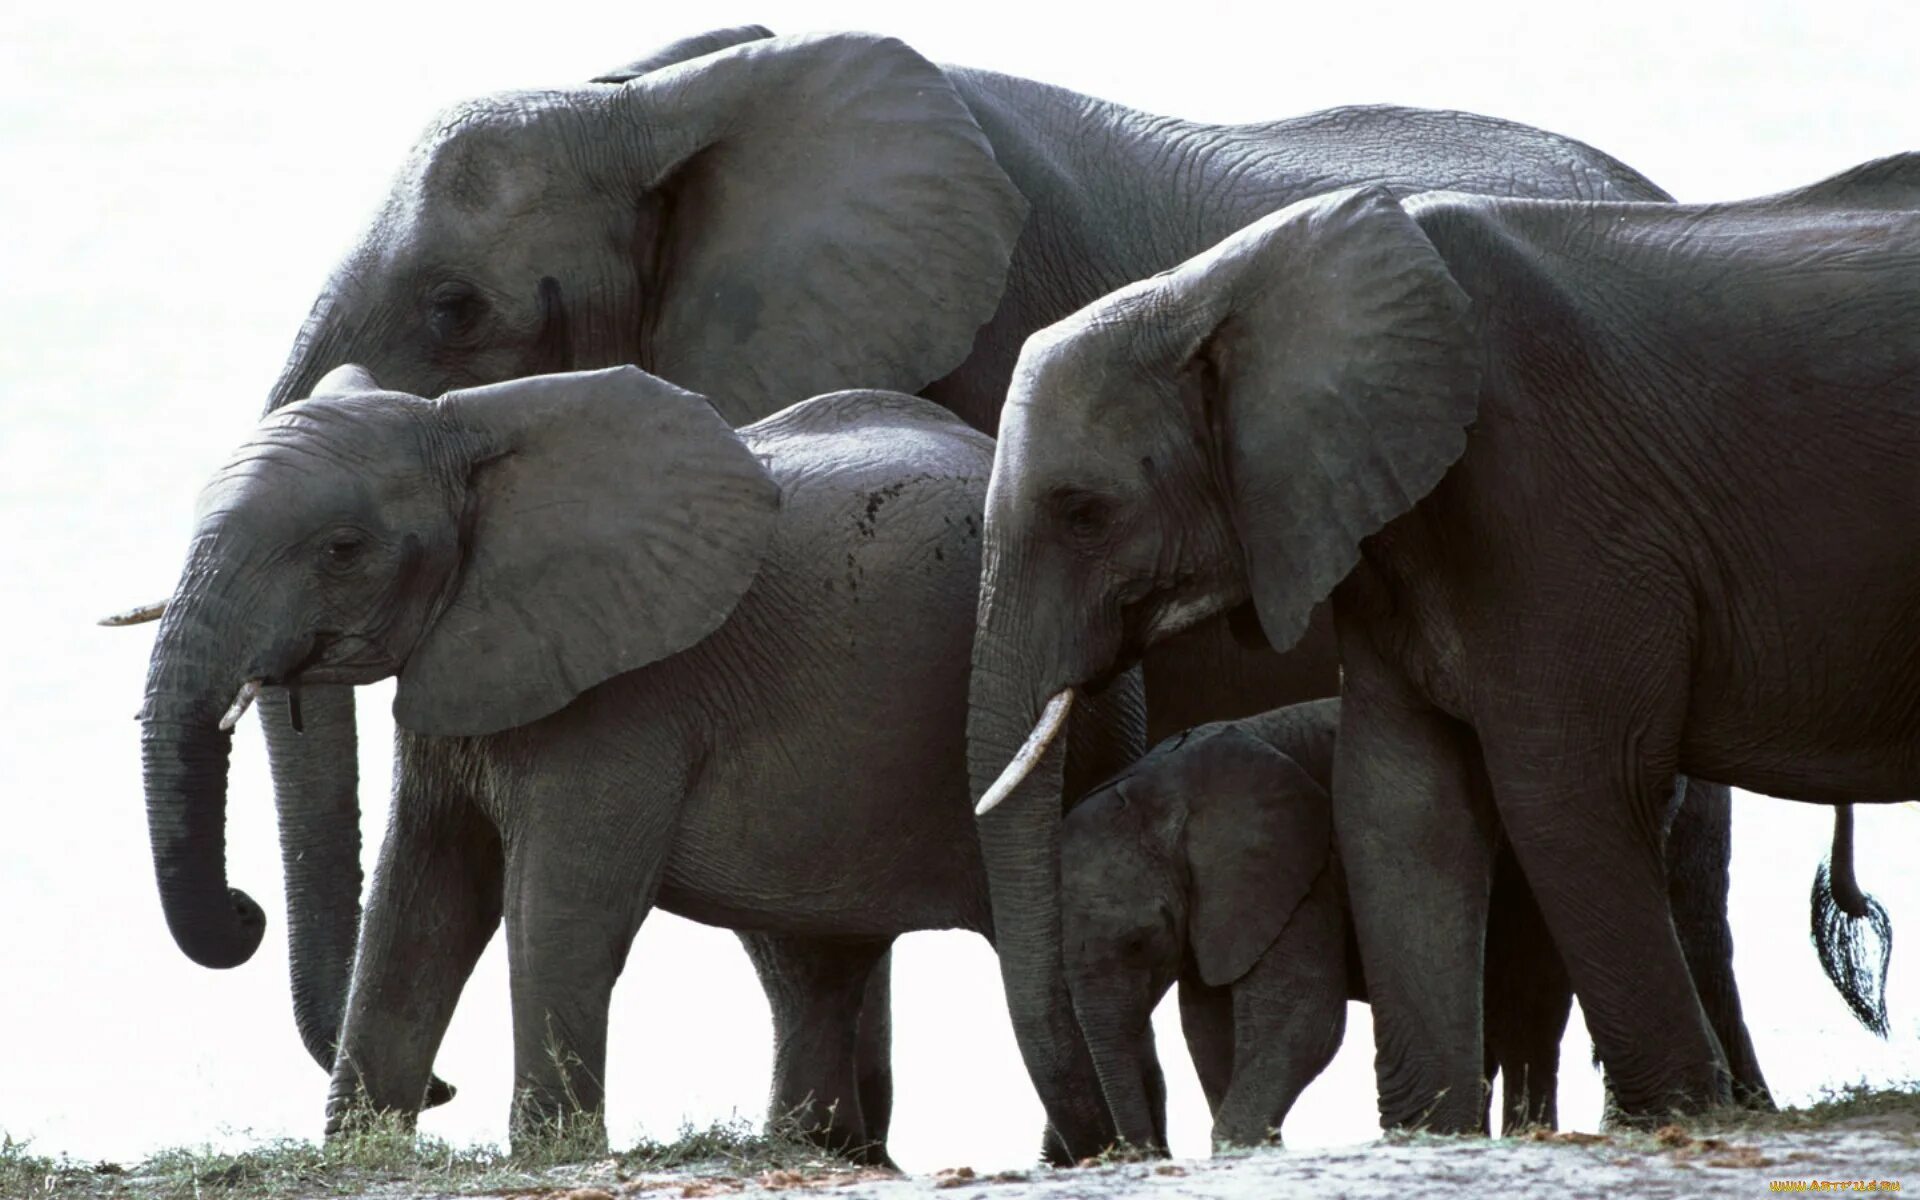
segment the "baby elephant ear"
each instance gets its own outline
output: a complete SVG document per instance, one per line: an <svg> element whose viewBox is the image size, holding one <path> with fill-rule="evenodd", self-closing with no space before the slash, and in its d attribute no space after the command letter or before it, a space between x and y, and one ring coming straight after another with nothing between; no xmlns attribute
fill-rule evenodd
<svg viewBox="0 0 1920 1200"><path fill-rule="evenodd" d="M603 371L538 377L448 394L439 403L451 446L471 446L467 509L472 521L453 594L401 671L394 712L399 725L422 734L479 735L523 724L558 710L587 688L690 647L722 625L756 577L775 523L780 493L763 465L705 400L630 366Z"/></svg>
<svg viewBox="0 0 1920 1200"><path fill-rule="evenodd" d="M1257 223L1176 270L1165 283L1201 314L1199 339L1210 421L1229 479L1231 505L1261 626L1274 648L1287 649L1307 630L1310 612L1357 564L1361 541L1418 504L1462 454L1479 399L1479 355L1468 324L1469 300L1420 226L1386 192L1360 189L1305 200Z"/></svg>
<svg viewBox="0 0 1920 1200"><path fill-rule="evenodd" d="M1192 882L1189 938L1203 981L1213 987L1228 985L1243 976L1273 944L1308 895L1319 873L1328 868L1332 847L1331 801L1326 791L1295 761L1253 735L1230 728L1204 741L1191 741L1183 749L1197 756L1188 803L1185 852Z"/></svg>
<svg viewBox="0 0 1920 1200"><path fill-rule="evenodd" d="M638 59L595 76L591 82L616 84L626 82L658 70L726 49L746 42L766 39L775 36L771 30L761 25L752 24L713 30L681 38Z"/></svg>

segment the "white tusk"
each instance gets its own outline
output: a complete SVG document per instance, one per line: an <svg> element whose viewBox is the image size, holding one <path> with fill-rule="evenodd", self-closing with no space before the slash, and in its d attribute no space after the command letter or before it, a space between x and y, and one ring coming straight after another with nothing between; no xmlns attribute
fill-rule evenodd
<svg viewBox="0 0 1920 1200"><path fill-rule="evenodd" d="M251 679L243 683L232 704L220 720L219 727L222 732L229 732L234 729L240 719L256 699L262 687L262 681L258 679Z"/></svg>
<svg viewBox="0 0 1920 1200"><path fill-rule="evenodd" d="M1054 695L1047 703L1031 733L1000 776L981 798L975 809L975 816L985 815L1002 802L1027 776L1044 755L1064 726L1073 704L1074 690L1067 688Z"/></svg>
<svg viewBox="0 0 1920 1200"><path fill-rule="evenodd" d="M163 601L144 605L102 618L97 621L98 625L110 627L130 626L157 620L165 613L169 601Z"/></svg>

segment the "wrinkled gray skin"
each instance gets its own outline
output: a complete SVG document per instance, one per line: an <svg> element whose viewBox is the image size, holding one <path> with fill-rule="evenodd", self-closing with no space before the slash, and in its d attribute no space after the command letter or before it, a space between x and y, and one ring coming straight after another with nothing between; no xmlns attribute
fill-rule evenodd
<svg viewBox="0 0 1920 1200"><path fill-rule="evenodd" d="M546 371L635 363L709 397L736 424L765 416L793 396L855 386L919 391L992 432L1022 340L1110 289L1178 262L1261 215L1327 187L1372 181L1402 192L1438 187L1569 197L1661 199L1658 188L1607 155L1536 129L1466 114L1387 107L1338 109L1265 125L1215 126L1156 117L1027 80L931 64L897 41L852 35L758 39L750 27L686 41L603 78L627 81L490 97L457 107L430 128L398 175L388 201L317 299L267 407L299 399L335 364L361 361L388 385L419 396ZM1097 1152L1111 1136L1060 975L1057 888L1058 767L1053 762L982 827L1010 1005L1022 1052L1056 1130L1055 1159ZM355 813L350 698L308 688L305 738L288 733L285 699L264 706L288 861L326 845L329 863L290 875L296 1012L310 1051L330 1062L358 890L349 847ZM1325 618L1289 657L1239 651L1218 621L1191 629L1146 664L1154 729L1160 733L1333 692L1336 678L1331 627ZM170 923L190 957L217 966L244 960L257 942L259 916L250 902L213 900L223 871L213 791L167 798L182 848L166 851ZM1036 715L1022 690L986 687L974 709L976 790ZM1025 677L1028 665L989 652L977 679ZM989 648L1013 614L988 610ZM674 65L684 54L745 42Z"/></svg>
<svg viewBox="0 0 1920 1200"><path fill-rule="evenodd" d="M504 917L513 997L516 1141L602 1106L609 993L637 928L654 905L706 923L767 934L803 955L806 971L775 976L779 1079L811 1081L809 1092L773 1097L825 1143L886 1161L855 1066L856 1021L871 973L898 933L937 927L991 932L987 885L969 805L963 737L982 507L992 442L927 400L873 391L821 396L736 432L703 399L631 368L544 377L451 393L434 402L383 390L358 368L342 368L314 399L275 412L204 491L191 553L157 641L147 691L144 748L150 793L161 800L218 787L230 737L210 731L243 679L298 677L343 686L398 675L396 798L359 944L330 1095L330 1132L370 1107L412 1114L426 1099L432 1059L474 962ZM1111 721L1092 710L1076 719L1073 772L1083 785L1120 766L1140 737L1141 699L1116 688ZM170 804L154 806L155 844L177 845Z"/></svg>
<svg viewBox="0 0 1920 1200"><path fill-rule="evenodd" d="M1469 783L1484 758L1498 815L1542 907L1625 1113L1637 1119L1729 1100L1729 1066L1703 1012L1672 922L1658 847L1677 773L1822 803L1903 798L1920 786L1920 627L1911 620L1920 574L1910 535L1920 498L1920 219L1894 210L1920 199L1920 160L1900 157L1764 201L1703 207L1429 197L1406 207L1376 189L1331 194L1260 221L1173 271L1117 292L1029 341L1004 415L989 502L974 697L996 690L1006 710L1030 713L1060 688L1096 686L1157 640L1251 601L1270 643L1290 646L1331 594L1345 680L1334 815L1374 1009L1382 1117L1447 1130L1480 1128L1480 976L1495 817Z"/></svg>
<svg viewBox="0 0 1920 1200"><path fill-rule="evenodd" d="M1274 1139L1297 1096L1328 1065L1343 1039L1347 1000L1367 1000L1332 824L1330 792L1340 703L1330 698L1198 728L1161 743L1069 811L1062 832L1063 910L1069 987L1121 1136L1137 1144L1151 1132L1151 1108L1143 1104L1141 1047L1154 1007L1177 980L1185 1035L1212 1112L1215 1145L1251 1145ZM1557 1125L1557 1063L1573 992L1534 901L1510 851L1497 856L1488 919L1485 983L1485 1080L1502 1079L1504 1128ZM1729 1049L1742 1099L1752 1106L1771 1106L1733 987L1731 941L1725 937L1730 833L1726 788L1691 784L1668 836L1666 862L1677 922L1715 1030Z"/></svg>

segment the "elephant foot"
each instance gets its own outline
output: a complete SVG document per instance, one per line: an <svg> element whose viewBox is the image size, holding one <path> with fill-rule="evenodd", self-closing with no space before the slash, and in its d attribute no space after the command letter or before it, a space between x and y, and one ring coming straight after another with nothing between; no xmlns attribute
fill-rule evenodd
<svg viewBox="0 0 1920 1200"><path fill-rule="evenodd" d="M547 1106L524 1102L516 1106L510 1126L510 1144L513 1157L524 1162L552 1164L582 1161L602 1157L608 1153L609 1146L603 1110Z"/></svg>
<svg viewBox="0 0 1920 1200"><path fill-rule="evenodd" d="M422 1105L423 1109L430 1109L446 1104L457 1095L457 1087L434 1075L429 1082Z"/></svg>

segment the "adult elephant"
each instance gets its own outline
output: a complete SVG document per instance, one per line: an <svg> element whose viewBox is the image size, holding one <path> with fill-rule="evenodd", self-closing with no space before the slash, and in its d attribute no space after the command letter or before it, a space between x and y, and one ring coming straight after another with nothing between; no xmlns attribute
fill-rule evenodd
<svg viewBox="0 0 1920 1200"><path fill-rule="evenodd" d="M1480 958L1495 815L1535 890L1625 1114L1642 1117L1729 1100L1727 1059L1702 1011L1672 919L1660 847L1677 773L1822 803L1906 798L1920 788L1920 641L1911 618L1920 585L1911 527L1920 507L1920 213L1920 156L1870 164L1793 194L1724 206L1632 205L1438 195L1403 204L1378 189L1352 189L1290 206L1171 271L1107 297L1028 342L1001 433L990 497L975 693L999 711L1056 718L1162 636L1246 603L1273 644L1289 645L1331 594L1344 673L1334 810L1376 1022L1382 1117L1460 1131L1480 1126ZM1016 732L974 747L995 768L1021 744ZM1840 907L1866 907L1849 881L1832 887ZM1492 813L1470 781L1483 768L1492 784Z"/></svg>
<svg viewBox="0 0 1920 1200"><path fill-rule="evenodd" d="M1576 141L1485 116L1394 107L1344 108L1262 125L1205 125L1153 116L1021 78L934 65L898 41L866 35L763 37L751 27L688 41L588 86L493 96L457 107L434 123L401 170L388 201L317 299L267 407L301 398L335 364L360 361L386 384L421 396L533 373L634 363L708 397L736 424L765 416L788 397L856 386L920 392L991 433L1021 344L1030 333L1122 283L1170 266L1259 216L1328 187L1370 182L1399 193L1440 187L1508 194L1658 201L1665 194L1623 164ZM982 828L1005 984L1020 1047L1067 1157L1099 1150L1111 1131L1066 995L1059 959L1057 876L1058 778L1039 779ZM353 938L358 876L343 850L312 858L313 845L350 846L344 827L356 820L351 698L316 686L302 695L305 736L294 737L284 701L264 706L290 880L296 1010L310 1050L329 1063ZM1331 693L1337 680L1329 625L1287 657L1249 658L1215 624L1146 668L1153 733ZM261 935L252 902L208 903L224 876L221 791L148 797L179 839L168 851L162 894L178 942L197 962L226 967L247 959ZM1032 714L980 708L983 738ZM1001 764L975 761L977 787Z"/></svg>

